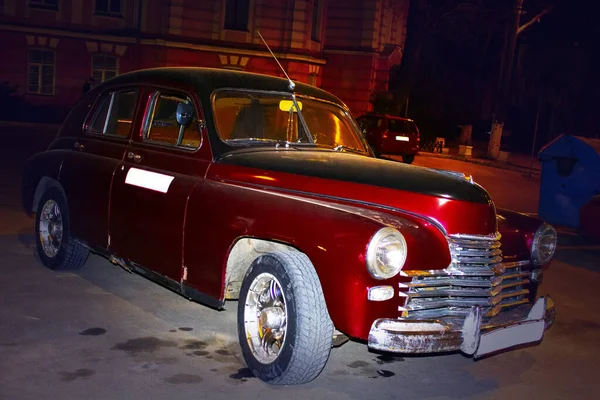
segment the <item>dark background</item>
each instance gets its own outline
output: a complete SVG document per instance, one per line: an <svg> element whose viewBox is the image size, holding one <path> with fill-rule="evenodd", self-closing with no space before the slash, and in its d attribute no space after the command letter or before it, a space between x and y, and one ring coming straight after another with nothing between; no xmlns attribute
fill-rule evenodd
<svg viewBox="0 0 600 400"><path fill-rule="evenodd" d="M459 124L473 124L473 141L487 142L498 95L501 63L507 28L512 20L514 0L474 0L470 1L448 0L411 0L405 49L402 64L391 73L390 90L393 95L393 102L379 104L380 108L404 115L406 108L405 98L409 97L408 116L416 120L425 138L439 136L456 140L460 132ZM596 116L596 100L600 91L598 44L600 37L597 2L578 0L524 0L520 25L524 24L545 9L552 7L540 20L518 35L515 49L511 83L509 87L502 150L517 152L531 152L536 116L539 108L539 121L536 150L553 138L563 133L592 137L599 137L600 125Z"/></svg>

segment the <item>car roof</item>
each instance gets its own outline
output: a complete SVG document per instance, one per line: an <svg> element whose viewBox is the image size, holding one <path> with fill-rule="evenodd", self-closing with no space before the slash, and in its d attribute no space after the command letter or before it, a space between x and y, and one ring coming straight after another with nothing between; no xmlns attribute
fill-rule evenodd
<svg viewBox="0 0 600 400"><path fill-rule="evenodd" d="M376 113L368 113L361 116L362 117L377 117L389 119L406 121L413 122L414 122L413 119L398 116L386 114Z"/></svg>
<svg viewBox="0 0 600 400"><path fill-rule="evenodd" d="M290 92L288 79L261 74L215 68L193 67L160 67L133 71L120 75L105 82L100 86L148 83L176 83L192 87L199 93L210 95L215 89L224 88L240 88L271 91ZM296 86L294 91L298 94L319 98L347 107L340 99L328 92L311 85L298 82L294 82Z"/></svg>

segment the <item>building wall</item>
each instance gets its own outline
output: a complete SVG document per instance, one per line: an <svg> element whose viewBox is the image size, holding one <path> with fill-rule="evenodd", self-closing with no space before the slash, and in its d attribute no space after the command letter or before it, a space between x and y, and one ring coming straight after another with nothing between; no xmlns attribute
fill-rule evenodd
<svg viewBox="0 0 600 400"><path fill-rule="evenodd" d="M409 0L347 0L343 2L329 2L327 7L325 43L323 51L327 64L323 71L323 88L333 93L345 101L356 116L372 110L372 101L376 93L388 91L389 72L392 67L400 63L406 35L406 21L408 13Z"/></svg>
<svg viewBox="0 0 600 400"><path fill-rule="evenodd" d="M33 104L47 104L67 109L80 97L83 84L92 73L92 55L105 54L118 58L118 74L141 68L183 65L236 69L279 76L283 75L257 34L258 29L276 54L292 79L320 86L334 93L347 103L356 115L369 110L373 92L386 90L390 66L400 62L409 0L347 0L343 3L330 0L249 0L247 29L225 29L225 0L120 0L120 13L99 13L94 0L56 0L57 7L35 8L30 1L0 0L0 45L8 56L0 64L0 80L16 85L20 94ZM28 51L32 49L46 49L54 52L54 90L52 94L28 94ZM313 27L314 15L321 24ZM139 9L140 1L147 6Z"/></svg>

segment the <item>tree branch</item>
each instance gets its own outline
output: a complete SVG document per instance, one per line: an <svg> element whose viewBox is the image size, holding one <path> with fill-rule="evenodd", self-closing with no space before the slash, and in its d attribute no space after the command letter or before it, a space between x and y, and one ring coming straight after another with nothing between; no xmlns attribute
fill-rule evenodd
<svg viewBox="0 0 600 400"><path fill-rule="evenodd" d="M535 23L540 21L541 17L550 12L553 8L553 6L550 6L545 9L539 13L526 23L519 27L517 31L517 35L524 31L524 30L528 28Z"/></svg>

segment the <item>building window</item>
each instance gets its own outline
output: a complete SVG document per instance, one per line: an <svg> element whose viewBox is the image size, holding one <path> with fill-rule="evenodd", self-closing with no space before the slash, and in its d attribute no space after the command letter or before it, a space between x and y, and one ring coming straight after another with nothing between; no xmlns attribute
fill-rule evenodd
<svg viewBox="0 0 600 400"><path fill-rule="evenodd" d="M95 5L95 14L116 14L121 15L121 0L96 0Z"/></svg>
<svg viewBox="0 0 600 400"><path fill-rule="evenodd" d="M28 51L28 85L27 89L28 93L47 95L54 95L55 68L55 53L51 50L45 50L33 49Z"/></svg>
<svg viewBox="0 0 600 400"><path fill-rule="evenodd" d="M225 0L225 14L224 29L231 30L246 31L248 30L249 8L249 0Z"/></svg>
<svg viewBox="0 0 600 400"><path fill-rule="evenodd" d="M313 0L312 21L312 26L311 39L314 41L321 41L322 29L322 1L317 0Z"/></svg>
<svg viewBox="0 0 600 400"><path fill-rule="evenodd" d="M102 82L118 75L118 57L108 54L101 53L92 55L92 77L98 82Z"/></svg>
<svg viewBox="0 0 600 400"><path fill-rule="evenodd" d="M51 10L58 10L58 0L29 0L29 2L28 3L30 7L35 8L39 8Z"/></svg>

